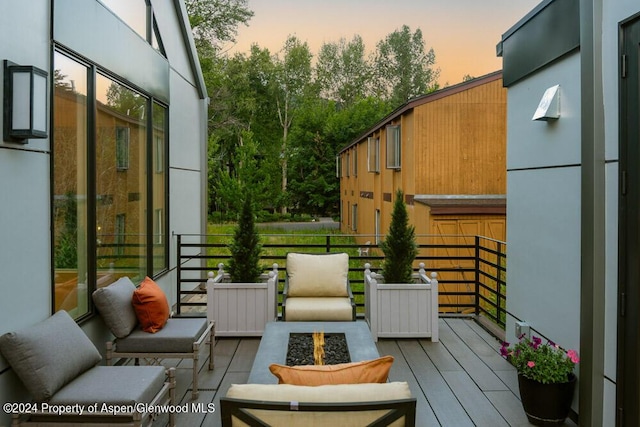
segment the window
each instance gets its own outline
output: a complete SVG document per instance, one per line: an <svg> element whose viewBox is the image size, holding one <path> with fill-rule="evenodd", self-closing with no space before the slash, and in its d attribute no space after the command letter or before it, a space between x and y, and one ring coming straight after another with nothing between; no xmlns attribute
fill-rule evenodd
<svg viewBox="0 0 640 427"><path fill-rule="evenodd" d="M378 208L375 211L374 221L375 237L375 244L377 245L380 243L381 239L381 235L380 231L381 225L381 212Z"/></svg>
<svg viewBox="0 0 640 427"><path fill-rule="evenodd" d="M123 275L129 276L135 283L147 276L153 276L168 268L167 220L168 216L167 132L168 114L167 107L107 76L95 65L61 52L54 52L54 82L51 161L53 178L52 190L54 287L52 310L66 309L75 319L90 313L91 293L97 287L111 282Z"/></svg>
<svg viewBox="0 0 640 427"><path fill-rule="evenodd" d="M356 176L357 176L357 165L358 161L357 150L358 150L357 145L354 149L353 156L353 175Z"/></svg>
<svg viewBox="0 0 640 427"><path fill-rule="evenodd" d="M125 214L117 214L115 218L114 233L114 255L117 257L123 257L125 254L126 234L126 218Z"/></svg>
<svg viewBox="0 0 640 427"><path fill-rule="evenodd" d="M352 207L352 216L351 227L353 231L357 231L358 216L358 206L357 204L353 204Z"/></svg>
<svg viewBox="0 0 640 427"><path fill-rule="evenodd" d="M116 168L120 171L127 170L129 167L129 127L115 127L116 137L115 136L116 143Z"/></svg>
<svg viewBox="0 0 640 427"><path fill-rule="evenodd" d="M350 176L350 154L348 151L346 154L345 169L346 178Z"/></svg>
<svg viewBox="0 0 640 427"><path fill-rule="evenodd" d="M153 239L152 243L153 259L153 274L161 272L168 267L168 245L166 244L167 226L164 220L165 213L168 209L168 200L167 196L168 180L168 174L165 173L165 167L164 163L166 147L166 135L167 109L159 104L153 103L153 139L154 141L152 154L155 172L152 178L152 207L154 212L153 221Z"/></svg>
<svg viewBox="0 0 640 427"><path fill-rule="evenodd" d="M341 156L337 156L336 159L336 178L341 178Z"/></svg>
<svg viewBox="0 0 640 427"><path fill-rule="evenodd" d="M380 138L369 137L367 144L367 158L368 172L373 172L377 173L380 172L379 156L380 148Z"/></svg>
<svg viewBox="0 0 640 427"><path fill-rule="evenodd" d="M390 125L386 127L386 162L387 168L392 169L400 169L401 165L401 143L400 126L396 125Z"/></svg>
<svg viewBox="0 0 640 427"><path fill-rule="evenodd" d="M87 85L89 70L88 66L57 53L54 58L54 101L52 143L53 147L52 166L54 175L53 190L53 245L54 283L53 312L64 308L72 317L79 317L88 313L87 301L79 301L77 296L80 292L80 286L85 287L90 268L88 261L91 244L90 239L91 230L88 226L88 190L86 185L88 173L87 143L88 139L87 124Z"/></svg>

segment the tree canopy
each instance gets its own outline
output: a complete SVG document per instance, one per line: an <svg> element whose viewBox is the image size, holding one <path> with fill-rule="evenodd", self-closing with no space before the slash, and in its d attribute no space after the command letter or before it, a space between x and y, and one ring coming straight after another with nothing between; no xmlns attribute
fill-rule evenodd
<svg viewBox="0 0 640 427"><path fill-rule="evenodd" d="M186 0L186 4L210 100L208 125L209 135L209 190L210 212L236 212L241 210L237 194L249 194L257 208L258 216L266 210L317 215L335 215L339 210L339 182L335 172L335 159L339 151L383 117L413 97L436 90L439 70L435 68L435 52L427 48L420 29L413 31L406 25L380 40L369 54L361 37L357 35L348 41L344 38L323 43L315 59L306 42L293 35L286 38L279 52L272 52L255 42L248 53L226 54L223 45L234 41L239 26L248 24L253 15L246 0Z"/></svg>

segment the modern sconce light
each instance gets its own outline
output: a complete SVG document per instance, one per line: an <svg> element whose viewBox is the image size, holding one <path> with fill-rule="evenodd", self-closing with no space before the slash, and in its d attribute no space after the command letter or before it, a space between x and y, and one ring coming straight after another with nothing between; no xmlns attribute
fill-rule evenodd
<svg viewBox="0 0 640 427"><path fill-rule="evenodd" d="M558 119L560 115L559 97L560 97L559 85L555 85L555 86L548 88L545 92L531 120L545 121Z"/></svg>
<svg viewBox="0 0 640 427"><path fill-rule="evenodd" d="M4 59L4 115L3 120L5 141L17 142L25 144L29 138L44 138L48 137L47 126L47 86L48 72L33 66L25 66L16 64Z"/></svg>

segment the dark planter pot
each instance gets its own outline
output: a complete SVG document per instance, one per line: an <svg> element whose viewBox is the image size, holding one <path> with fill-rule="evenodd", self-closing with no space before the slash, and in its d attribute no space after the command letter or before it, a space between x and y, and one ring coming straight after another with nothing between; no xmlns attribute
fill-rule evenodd
<svg viewBox="0 0 640 427"><path fill-rule="evenodd" d="M563 383L545 384L526 378L518 373L518 378L521 401L525 412L530 423L539 426L555 426L562 425L567 417L570 410L574 392L577 377L572 373L568 382Z"/></svg>

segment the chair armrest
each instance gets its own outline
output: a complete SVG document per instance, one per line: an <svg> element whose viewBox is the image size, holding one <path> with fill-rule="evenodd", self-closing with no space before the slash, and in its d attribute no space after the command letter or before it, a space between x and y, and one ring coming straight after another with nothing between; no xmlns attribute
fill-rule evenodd
<svg viewBox="0 0 640 427"><path fill-rule="evenodd" d="M350 281L347 277L347 284L348 294L352 308L352 320L356 322L356 305L353 293L351 288Z"/></svg>
<svg viewBox="0 0 640 427"><path fill-rule="evenodd" d="M288 276L289 275L285 274L285 280L283 289L282 310L282 320L285 321L286 319L286 306L285 308L286 301L288 294L288 289L289 285Z"/></svg>

